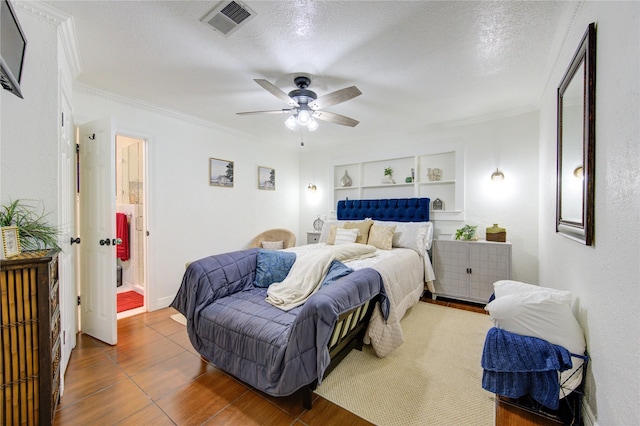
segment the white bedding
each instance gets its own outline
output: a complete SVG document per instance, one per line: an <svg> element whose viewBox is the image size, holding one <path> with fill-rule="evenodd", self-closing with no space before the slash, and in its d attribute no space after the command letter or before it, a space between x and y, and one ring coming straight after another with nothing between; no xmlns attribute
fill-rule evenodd
<svg viewBox="0 0 640 426"><path fill-rule="evenodd" d="M403 343L404 339L400 325L400 321L408 309L418 302L424 289L425 275L424 259L414 250L403 248L395 248L391 250L376 250L374 256L362 259L347 261L343 262L355 270L370 267L376 270L381 274L390 305L389 319L385 322L380 309L374 309L365 338L365 343L371 343L378 357L384 357ZM306 256L313 252L322 253L330 246L323 243L293 247L285 250L294 252L299 256Z"/></svg>

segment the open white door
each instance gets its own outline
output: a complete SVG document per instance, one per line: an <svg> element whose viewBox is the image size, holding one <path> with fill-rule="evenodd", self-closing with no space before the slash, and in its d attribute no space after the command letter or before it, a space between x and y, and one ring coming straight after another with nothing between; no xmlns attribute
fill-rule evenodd
<svg viewBox="0 0 640 426"><path fill-rule="evenodd" d="M80 325L82 332L112 345L117 343L116 280L116 236L115 217L116 213L115 168L115 131L110 119L104 119L79 126L80 164L80 235L82 242L80 246L80 266L81 284Z"/></svg>

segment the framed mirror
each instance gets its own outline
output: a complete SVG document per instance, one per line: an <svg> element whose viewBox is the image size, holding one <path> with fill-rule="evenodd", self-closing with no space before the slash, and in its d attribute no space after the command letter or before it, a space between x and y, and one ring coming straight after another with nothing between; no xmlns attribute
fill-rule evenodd
<svg viewBox="0 0 640 426"><path fill-rule="evenodd" d="M591 22L558 88L557 99L557 173L556 232L587 245L592 245L594 236L595 166L595 105L596 61L596 31L595 24Z"/></svg>

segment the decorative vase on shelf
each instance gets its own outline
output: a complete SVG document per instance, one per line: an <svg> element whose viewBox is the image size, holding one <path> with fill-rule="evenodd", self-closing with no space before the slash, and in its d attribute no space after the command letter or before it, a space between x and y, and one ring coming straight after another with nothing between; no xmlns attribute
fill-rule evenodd
<svg viewBox="0 0 640 426"><path fill-rule="evenodd" d="M342 178L340 182L340 185L343 187L350 187L352 184L352 180L350 176L349 177L348 172L346 169L344 175Z"/></svg>

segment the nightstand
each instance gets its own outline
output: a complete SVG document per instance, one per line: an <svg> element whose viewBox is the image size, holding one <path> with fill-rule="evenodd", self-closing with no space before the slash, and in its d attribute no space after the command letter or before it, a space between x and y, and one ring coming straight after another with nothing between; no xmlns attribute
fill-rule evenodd
<svg viewBox="0 0 640 426"><path fill-rule="evenodd" d="M307 232L307 244L315 244L319 242L320 234L320 232Z"/></svg>

